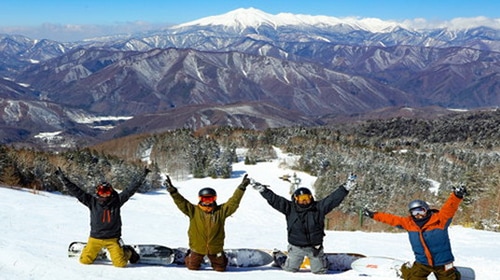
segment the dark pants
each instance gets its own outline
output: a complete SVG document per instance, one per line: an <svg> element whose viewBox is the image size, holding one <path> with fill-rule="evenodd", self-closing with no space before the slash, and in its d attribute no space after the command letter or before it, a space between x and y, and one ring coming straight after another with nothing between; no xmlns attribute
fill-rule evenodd
<svg viewBox="0 0 500 280"><path fill-rule="evenodd" d="M204 260L205 255L199 254L195 252L191 251L190 250L185 258L185 263L187 268L191 270L199 270ZM207 255L213 269L220 272L225 271L228 263L228 260L224 253L218 253L220 254L211 255Z"/></svg>
<svg viewBox="0 0 500 280"><path fill-rule="evenodd" d="M433 272L438 280L460 280L460 274L452 264L448 267L444 265L442 266L436 266L432 267L420 263L414 262L412 266L410 267L403 265L401 269L402 273L402 278L406 280L427 280L427 276Z"/></svg>

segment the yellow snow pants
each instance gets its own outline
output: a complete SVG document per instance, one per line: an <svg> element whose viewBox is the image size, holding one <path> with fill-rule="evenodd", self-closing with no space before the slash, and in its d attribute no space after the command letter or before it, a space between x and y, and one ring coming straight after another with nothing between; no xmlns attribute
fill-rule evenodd
<svg viewBox="0 0 500 280"><path fill-rule="evenodd" d="M80 258L80 262L83 264L92 264L95 260L97 256L102 248L106 248L109 252L110 256L113 266L118 267L126 267L131 256L131 252L124 250L119 243L119 238L103 239L98 239L89 237L87 244L82 251Z"/></svg>

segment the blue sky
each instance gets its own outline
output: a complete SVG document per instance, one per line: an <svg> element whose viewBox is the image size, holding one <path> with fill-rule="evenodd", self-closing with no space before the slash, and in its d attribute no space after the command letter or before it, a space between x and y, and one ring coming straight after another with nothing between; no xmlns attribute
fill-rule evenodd
<svg viewBox="0 0 500 280"><path fill-rule="evenodd" d="M422 18L430 21L444 21L460 17L474 17L483 16L491 18L500 18L500 1L496 0L378 0L325 0L319 1L309 0L289 0L285 1L269 0L151 0L143 0L139 1L131 0L88 0L84 1L74 0L70 1L66 0L1 0L0 5L0 33L18 33L28 36L65 37L82 36L86 33L113 33L115 29L123 32L148 29L159 26L183 23L208 16L223 14L238 8L257 8L267 13L274 14L285 12L298 14L323 15L338 17L373 17L385 20L400 20Z"/></svg>

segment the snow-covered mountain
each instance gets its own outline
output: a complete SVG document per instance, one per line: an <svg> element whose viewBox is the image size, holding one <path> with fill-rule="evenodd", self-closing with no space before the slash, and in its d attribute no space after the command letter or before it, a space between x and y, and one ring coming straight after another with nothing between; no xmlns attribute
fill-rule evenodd
<svg viewBox="0 0 500 280"><path fill-rule="evenodd" d="M224 26L238 30L244 30L248 28L257 28L264 26L275 28L287 26L294 26L298 28L313 27L323 28L344 27L348 26L354 30L363 30L373 32L391 32L394 28L399 27L411 28L403 24L390 21L385 21L374 18L365 18L361 19L355 18L340 18L325 16L319 16L285 13L280 13L275 16L254 8L240 8L221 15L212 16L181 24L172 27L172 29L197 26Z"/></svg>
<svg viewBox="0 0 500 280"><path fill-rule="evenodd" d="M48 102L62 107L61 112L84 110L88 116L117 116L164 115L174 109L179 113L184 108L193 113L192 106L201 109L195 113L203 117L186 118L200 122L175 123L183 127L196 127L225 123L220 114L204 114L232 104L240 104L236 108L265 104L257 110L264 116L272 116L275 109L263 113L261 108L279 108L280 115L296 116L301 123L322 124L324 116L344 116L367 113L384 108L405 106L416 107L435 106L468 109L500 106L500 91L498 85L500 69L500 29L490 26L498 19L475 19L484 25L469 25L465 28L456 28L464 22L458 21L445 27L436 29L416 28L415 23L399 23L375 19L339 18L281 13L273 16L257 9L236 9L226 14L204 18L158 31L85 40L80 42L62 43L47 40L37 41L21 36L0 36L0 56L5 64L0 70L0 96L7 101L13 98L27 102ZM6 115L1 115L0 124L24 129L23 137L29 137L40 132L11 121ZM225 110L233 112L226 118L233 123L246 123L253 118L244 111ZM286 125L294 120L280 118L263 124ZM35 123L31 114L21 114L17 117L28 123ZM3 102L2 109L9 112L12 103ZM44 120L43 109L36 118ZM166 127L172 127L174 123L165 123ZM34 104L27 107L40 107Z"/></svg>

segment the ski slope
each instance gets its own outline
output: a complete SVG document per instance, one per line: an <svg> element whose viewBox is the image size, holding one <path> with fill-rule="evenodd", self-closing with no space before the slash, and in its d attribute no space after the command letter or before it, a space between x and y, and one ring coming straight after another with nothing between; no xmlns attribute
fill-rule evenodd
<svg viewBox="0 0 500 280"><path fill-rule="evenodd" d="M41 192L36 195L27 190L0 189L0 279L10 280L37 279L55 280L102 279L149 279L253 279L352 279L377 280L382 278L361 276L353 271L323 275L314 275L308 271L290 273L270 266L255 268L229 268L227 272L215 272L209 268L198 271L190 271L181 265L157 266L131 265L126 268L116 268L109 264L81 265L78 260L67 258L67 249L69 242L77 240L86 241L89 233L89 210L73 197L54 193ZM188 219L175 206L169 194L164 189L150 193L134 195L122 208L123 230L123 240L127 243L151 243L174 247L188 247L187 235ZM226 221L226 248L242 247L272 249L287 249L285 217L269 206L258 192L249 187L244 196L237 212ZM198 189L209 186L217 190L219 203L225 202L233 192L245 173L262 183L269 184L276 193L289 197L289 183L278 178L285 174L293 175L294 171L280 167L287 157L282 154L278 160L249 166L239 163L234 165L232 179L191 179L183 181L172 180L179 192L192 202L196 202ZM500 233L475 230L452 225L450 232L456 265L473 267L477 280L498 279L497 271L500 265ZM413 260L413 255L405 232L389 233L373 233L365 232L361 231L327 231L324 244L326 252L353 252L376 256L387 256L409 260ZM316 178L300 172L296 173L302 180L301 186L310 187ZM405 207L407 202L401 202L401 207ZM333 182L336 186L343 182Z"/></svg>

